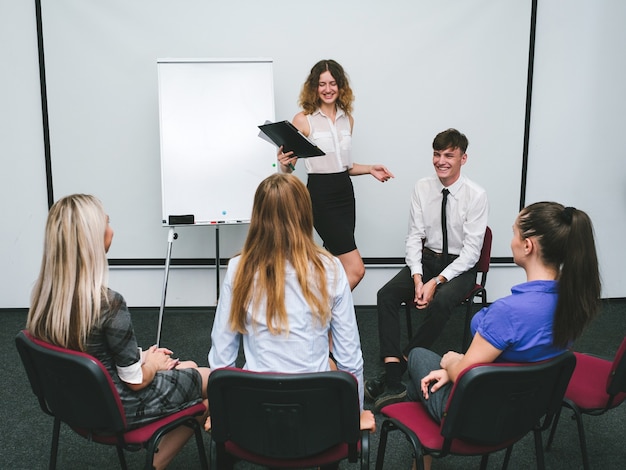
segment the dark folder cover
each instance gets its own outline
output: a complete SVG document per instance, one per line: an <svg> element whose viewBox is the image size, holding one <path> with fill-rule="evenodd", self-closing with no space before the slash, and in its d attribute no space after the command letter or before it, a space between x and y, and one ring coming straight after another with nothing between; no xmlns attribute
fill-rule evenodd
<svg viewBox="0 0 626 470"><path fill-rule="evenodd" d="M295 156L301 158L305 158L325 155L325 153L296 128L291 122L286 120L273 123L268 123L258 126L261 131L275 144L279 147L282 145L285 153L293 150Z"/></svg>

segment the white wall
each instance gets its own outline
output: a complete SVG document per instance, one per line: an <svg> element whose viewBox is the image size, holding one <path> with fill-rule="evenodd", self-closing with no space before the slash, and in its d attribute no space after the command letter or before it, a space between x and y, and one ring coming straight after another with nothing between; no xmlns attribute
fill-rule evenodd
<svg viewBox="0 0 626 470"><path fill-rule="evenodd" d="M163 1L110 2L43 0L43 8L55 198L74 191L93 192L104 200L117 235L109 257L119 259L164 258L168 231L160 226L160 191L156 65L157 57L232 57L273 56L275 64L276 118L290 119L297 110L296 94L309 68L318 58L335 58L345 65L356 91L355 151L363 163L383 161L398 175L395 181L384 186L367 177L356 178L357 206L357 242L367 257L402 257L410 187L417 178L429 172L430 144L435 133L451 125L463 130L470 138L470 159L464 171L487 187L492 203L490 225L496 226L493 256L507 257L510 229L519 203L526 63L530 1L396 1L383 4L371 1L319 2L303 14L301 3L281 1L290 21L264 22L262 4L251 1L174 3ZM587 210L594 220L604 281L603 297L626 297L621 269L626 259L616 237L626 230L625 166L617 139L626 93L623 88L625 32L617 24L626 12L618 0L587 1L539 1L533 108L526 203L549 198ZM3 0L0 4L0 49L12 72L0 74L0 161L1 169L0 308L28 306L28 295L38 268L47 205L39 101L36 37L33 2ZM160 303L164 269L136 267L113 267L110 285L125 294L130 306L154 306ZM214 268L172 268L167 305L215 305ZM215 234L209 227L182 228L173 249L173 257L207 258L214 256ZM356 305L375 305L376 290L400 268L369 266L366 277L354 293ZM523 280L518 267L493 266L488 281L490 300L508 293L510 285ZM224 228L221 257L228 257L238 249L246 231ZM323 20L327 34L304 34ZM612 197L609 211L603 195Z"/></svg>
<svg viewBox="0 0 626 470"><path fill-rule="evenodd" d="M625 297L626 291L624 233L626 233L626 160L623 147L626 101L626 30L623 23L626 16L626 2L619 0L583 1L562 1L540 1L538 10L535 78L529 152L527 204L541 200L555 200L587 211L594 223L597 246L600 258L604 297Z"/></svg>
<svg viewBox="0 0 626 470"><path fill-rule="evenodd" d="M2 71L0 75L0 307L27 307L32 286L38 272L43 246L43 233L48 206L47 201L43 138L39 83L34 1L10 0L0 0L0 56L2 60Z"/></svg>
<svg viewBox="0 0 626 470"><path fill-rule="evenodd" d="M170 306L190 307L211 305L216 305L216 283L214 268L188 267L175 266L170 268L168 280L166 304ZM162 267L139 268L127 267L112 267L110 281L111 286L123 292L128 304L132 306L156 306L160 305L163 288L164 272ZM365 277L353 293L356 305L370 306L376 304L376 291L399 271L399 266L368 266ZM521 268L510 265L495 265L490 268L487 280L488 302L509 294L511 286L524 281L524 272ZM225 273L225 268L221 268L221 280Z"/></svg>

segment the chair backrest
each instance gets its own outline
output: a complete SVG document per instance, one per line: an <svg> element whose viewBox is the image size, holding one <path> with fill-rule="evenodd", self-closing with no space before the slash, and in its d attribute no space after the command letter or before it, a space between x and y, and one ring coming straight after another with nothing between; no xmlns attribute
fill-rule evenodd
<svg viewBox="0 0 626 470"><path fill-rule="evenodd" d="M478 272L484 274L489 271L491 254L492 240L492 232L488 225L485 232L483 244L478 262L476 266ZM484 280L480 284L484 286ZM483 275L483 280L485 277Z"/></svg>
<svg viewBox="0 0 626 470"><path fill-rule="evenodd" d="M611 370L607 382L607 393L613 397L617 395L621 392L626 392L626 335L620 345L612 363ZM619 399L623 401L624 397L619 397Z"/></svg>
<svg viewBox="0 0 626 470"><path fill-rule="evenodd" d="M360 438L358 386L355 377L348 373L341 371L290 374L272 373L260 373L230 368L213 370L208 387L208 397L211 409L212 440L219 443L229 441L250 452L265 457L277 459L293 459L310 457L339 444L347 443L351 460L357 460L357 444Z"/></svg>
<svg viewBox="0 0 626 470"><path fill-rule="evenodd" d="M460 439L477 444L496 445L503 442L517 440L541 424L542 428L549 426L554 415L559 409L570 378L575 367L576 359L570 350L555 358L537 363L526 363L522 364L504 363L478 364L468 368L457 379L450 396L441 426L441 434L448 439Z"/></svg>
<svg viewBox="0 0 626 470"><path fill-rule="evenodd" d="M72 427L101 432L105 431L114 433L123 431L126 423L121 401L110 376L100 361L87 354L59 347L37 339L24 330L16 336L16 345L34 393L38 399L43 411L56 417Z"/></svg>

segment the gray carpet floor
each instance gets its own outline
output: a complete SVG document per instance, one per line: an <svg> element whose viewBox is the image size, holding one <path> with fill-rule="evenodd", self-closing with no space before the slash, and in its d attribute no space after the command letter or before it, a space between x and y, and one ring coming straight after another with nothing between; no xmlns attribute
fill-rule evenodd
<svg viewBox="0 0 626 470"><path fill-rule="evenodd" d="M31 390L15 347L14 337L25 324L26 310L0 310L0 352L5 361L4 383L0 390L0 404L2 428L0 440L0 469L47 469L53 420L41 411ZM194 360L203 366L207 363L206 355L210 347L210 335L214 309L175 309L169 308L165 311L162 328L161 344L173 350L178 357ZM623 443L626 430L626 405L622 406L600 417L584 417L592 469L626 469L626 448ZM601 315L575 344L573 349L612 358L626 331L626 299L604 301ZM79 437L65 426L62 426L58 462L58 469L119 469L115 449L89 442ZM552 449L545 454L547 468L557 470L574 470L582 467L575 422L569 418L571 414L564 410ZM374 377L382 368L378 355L376 307L357 307L357 314L365 363L365 377ZM146 308L131 309L133 321L140 345L147 347L155 342L158 323L158 309ZM383 469L407 469L411 468L412 452L408 442L397 432L390 435ZM463 314L460 308L431 349L439 353L459 349L461 344ZM509 468L514 470L536 468L532 435L528 435L514 447ZM451 456L433 462L433 470L478 468L480 458ZM194 442L189 442L171 464L170 469L193 469L199 467ZM130 469L143 468L144 452L126 453ZM374 467L378 449L378 432L371 435L371 468ZM489 468L500 468L504 455L500 452L491 456ZM240 461L236 469L255 469L259 467ZM340 469L357 469L358 465L342 462ZM414 330L419 324L418 312L414 312ZM209 435L205 434L205 443L208 450ZM379 428L383 417L377 415L377 421Z"/></svg>

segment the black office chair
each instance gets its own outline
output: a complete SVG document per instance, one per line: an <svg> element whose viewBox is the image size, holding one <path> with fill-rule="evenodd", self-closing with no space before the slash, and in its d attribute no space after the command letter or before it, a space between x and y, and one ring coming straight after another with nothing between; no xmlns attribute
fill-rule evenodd
<svg viewBox="0 0 626 470"><path fill-rule="evenodd" d="M209 380L208 393L211 412L211 468L223 469L232 468L236 460L243 460L272 468L306 468L330 465L346 458L351 462L361 462L361 469L369 468L369 431L360 431L360 413L357 381L351 374L342 371L290 374L254 372L230 368L213 370Z"/></svg>
<svg viewBox="0 0 626 470"><path fill-rule="evenodd" d="M573 353L568 351L556 358L538 363L517 364L503 363L479 364L469 367L460 374L453 386L446 408L442 422L438 423L431 417L421 402L403 402L383 407L382 412L387 418L383 421L376 465L376 470L382 470L389 431L400 430L412 445L418 469L423 470L424 466L423 460L424 454L439 458L449 455L482 456L481 469L486 469L489 454L507 448L503 468L507 468L513 445L530 432L534 432L537 469L544 469L544 461L541 432L549 426L558 410L576 362Z"/></svg>
<svg viewBox="0 0 626 470"><path fill-rule="evenodd" d="M146 449L145 470L152 469L153 458L160 440L167 433L180 426L188 426L194 429L199 455L201 468L208 469L201 428L196 418L206 412L205 404L200 403L136 428L128 429L120 397L108 372L101 362L88 354L59 347L34 338L25 330L16 336L16 345L32 388L43 411L54 418L53 433L49 469L56 468L57 454L61 421L65 423L78 434L94 442L115 446L122 469L127 469L124 450L135 451Z"/></svg>

